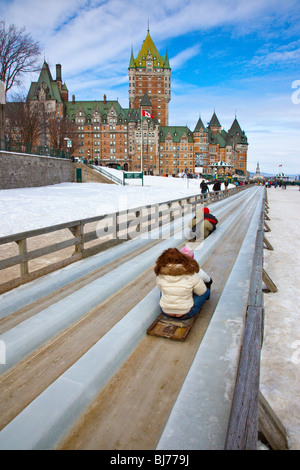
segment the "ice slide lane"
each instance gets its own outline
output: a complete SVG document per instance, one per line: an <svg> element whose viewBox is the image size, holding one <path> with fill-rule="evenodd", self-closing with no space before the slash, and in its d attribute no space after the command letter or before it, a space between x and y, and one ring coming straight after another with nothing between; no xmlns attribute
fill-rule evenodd
<svg viewBox="0 0 300 470"><path fill-rule="evenodd" d="M44 344L7 372L0 380L0 410L0 430L6 425L46 388L76 361L134 307L155 285L155 278L152 265L148 270L117 293L75 322L66 329ZM4 328L13 323L16 319L14 315L9 315ZM221 224L225 213L228 217L228 212L223 209L223 214L218 210L218 216ZM47 296L54 302L62 295L60 291L58 296L54 295ZM85 283L101 274L97 271L91 277L84 279ZM118 260L107 265L106 270L111 270L116 264ZM33 316L38 306L30 305L30 311ZM74 282L77 289L83 281ZM134 292L134 296L128 296L128 291ZM123 263L124 259L120 258L119 263ZM69 292L71 287L67 286Z"/></svg>
<svg viewBox="0 0 300 470"><path fill-rule="evenodd" d="M181 220L175 220L170 227L164 227L153 230L148 238L144 236L140 236L88 258L83 259L60 270L49 274L21 286L0 296L0 319L10 314L15 312L19 309L36 301L77 280L106 265L111 262L142 248L146 248L154 240L158 239L159 235L162 238L172 230L176 230L181 224ZM246 196L246 192L243 191L226 199L213 203L212 208L220 218L239 202L243 200ZM191 216L187 216L188 221Z"/></svg>
<svg viewBox="0 0 300 470"><path fill-rule="evenodd" d="M262 205L258 204L232 270L228 278L206 334L203 339L198 349L194 360L183 385L156 449L161 450L181 449L186 450L224 450L228 425L230 414L235 381L240 355L240 350L243 336L245 317L247 309L250 284L255 247L256 235L259 227ZM194 429L191 434L190 429Z"/></svg>
<svg viewBox="0 0 300 470"><path fill-rule="evenodd" d="M145 330L151 320L158 313L153 311L149 312L149 307L157 302L157 293L154 289L137 307L135 307L117 324L85 355L63 374L8 425L0 434L1 447L6 448L8 444L14 448L47 448L55 445L54 441L61 435L65 433L67 428L78 414L84 409L93 397L107 382L112 375L126 359L128 354L134 349L137 342L144 336ZM225 221L215 233L204 243L205 247L200 254L203 260L205 250L210 254L211 246L215 245L215 250L218 246L217 237L226 239L225 234L222 238L220 233L225 232ZM245 206L241 205L234 218L236 222L241 221L243 212L249 213L249 201ZM137 325L143 317L144 325L140 323L135 332L131 330L133 324ZM241 226L245 226L246 219L243 219L243 224L239 223L240 227L236 233L241 232ZM128 339L128 333L133 333L134 339ZM229 226L233 222L232 217L227 220ZM257 202L254 197L252 206ZM53 415L53 406L57 411ZM61 400L62 393L66 400ZM147 336L143 341L150 340ZM22 434L22 429L27 431ZM168 344L168 349L172 347Z"/></svg>
<svg viewBox="0 0 300 470"><path fill-rule="evenodd" d="M214 280L211 300L205 306L186 342L180 344L144 335L133 352L70 430L67 436L59 445L58 449L122 449L126 450L155 449L176 398L195 355L208 326L212 315L217 306L228 276L236 267L237 257L245 236L248 236L246 244L251 240L247 231L249 223L257 205L258 199L254 199L247 207L242 217L217 247L203 266L205 270L211 274ZM198 261L205 260L206 254L200 252L197 257ZM206 373L213 375L214 365ZM177 443L177 450L182 448L183 443ZM189 438L193 439L193 434L189 428ZM209 389L208 395L214 393L213 389ZM192 412L198 407L196 402ZM182 442L185 437L181 434ZM213 339L211 345L216 344ZM182 423L175 423L180 427ZM183 424L186 420L182 417Z"/></svg>
<svg viewBox="0 0 300 470"><path fill-rule="evenodd" d="M186 240L184 232L180 230L175 235L162 241L130 260L117 267L113 270L96 279L74 292L42 310L9 330L2 333L0 339L6 346L6 364L0 364L0 372L3 373L15 365L30 353L97 306L137 277L154 264L158 253L171 246L179 246ZM245 196L236 199L227 205L222 204L220 212L232 210L232 204L242 206L248 203ZM227 232L219 226L216 239ZM179 220L175 226L180 227L183 220ZM187 224L191 216L185 218ZM230 225L225 220L225 226Z"/></svg>
<svg viewBox="0 0 300 470"><path fill-rule="evenodd" d="M153 273L153 266L144 273L106 301L95 308L27 356L15 366L7 371L0 379L0 430L46 388L51 383L55 380L78 359L125 315L140 300L155 286L155 277ZM76 290L83 283L83 279L75 281L75 286L67 286L63 291L49 295L46 300L54 302L64 294L67 288L70 294L70 289L76 287ZM2 328L7 327L20 319L20 311L15 314L10 315L2 320L7 320L5 324L2 323ZM30 313L34 316L40 305L44 306L46 302L42 298L42 305L39 301L29 306ZM106 270L111 270L118 262L123 263L125 259L121 258L106 266ZM221 223L225 213L228 217L228 211L212 211L218 214ZM84 279L84 284L100 275L99 271L92 273L92 277ZM135 293L134 298L128 295L128 290ZM237 197L237 204L242 200ZM223 206L218 203L218 207Z"/></svg>

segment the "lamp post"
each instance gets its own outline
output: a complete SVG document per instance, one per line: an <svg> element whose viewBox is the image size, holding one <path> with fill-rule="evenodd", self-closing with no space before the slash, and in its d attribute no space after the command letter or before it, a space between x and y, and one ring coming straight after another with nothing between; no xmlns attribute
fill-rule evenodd
<svg viewBox="0 0 300 470"><path fill-rule="evenodd" d="M4 81L0 81L0 149L2 145L2 140L4 146L5 132L5 108L6 100L5 83Z"/></svg>
<svg viewBox="0 0 300 470"><path fill-rule="evenodd" d="M66 152L68 156L68 151L70 152L69 148L73 147L72 146L72 141L67 137L64 138L64 139L66 142L67 151Z"/></svg>

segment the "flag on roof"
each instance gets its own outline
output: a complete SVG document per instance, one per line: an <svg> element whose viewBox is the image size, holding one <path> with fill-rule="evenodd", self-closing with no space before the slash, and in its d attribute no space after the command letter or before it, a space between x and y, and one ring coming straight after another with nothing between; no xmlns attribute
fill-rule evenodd
<svg viewBox="0 0 300 470"><path fill-rule="evenodd" d="M142 116L148 117L149 118L153 118L153 115L148 112L149 111L142 110Z"/></svg>

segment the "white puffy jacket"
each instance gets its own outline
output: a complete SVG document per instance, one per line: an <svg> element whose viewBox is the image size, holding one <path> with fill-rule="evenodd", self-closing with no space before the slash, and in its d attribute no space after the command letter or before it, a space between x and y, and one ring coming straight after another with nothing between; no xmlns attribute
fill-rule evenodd
<svg viewBox="0 0 300 470"><path fill-rule="evenodd" d="M179 264L172 264L160 269L160 273L156 278L157 285L161 292L160 305L164 313L181 316L189 312L193 305L193 294L202 295L205 293L207 288L202 279L200 273L189 273L183 265Z"/></svg>

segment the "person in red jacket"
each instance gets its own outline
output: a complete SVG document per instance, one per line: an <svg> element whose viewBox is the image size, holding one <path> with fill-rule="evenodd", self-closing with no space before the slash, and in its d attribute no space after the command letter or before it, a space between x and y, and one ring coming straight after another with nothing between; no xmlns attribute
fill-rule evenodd
<svg viewBox="0 0 300 470"><path fill-rule="evenodd" d="M207 207L196 209L194 218L189 222L189 227L191 230L190 237L190 241L200 240L206 238L214 231L215 231L218 220L214 215L210 214L209 209Z"/></svg>
<svg viewBox="0 0 300 470"><path fill-rule="evenodd" d="M208 208L209 207L204 207L203 211L204 215L204 220L208 220L212 225L213 226L213 230L212 230L213 232L216 228L217 222L218 224L218 219L212 214L210 212Z"/></svg>

